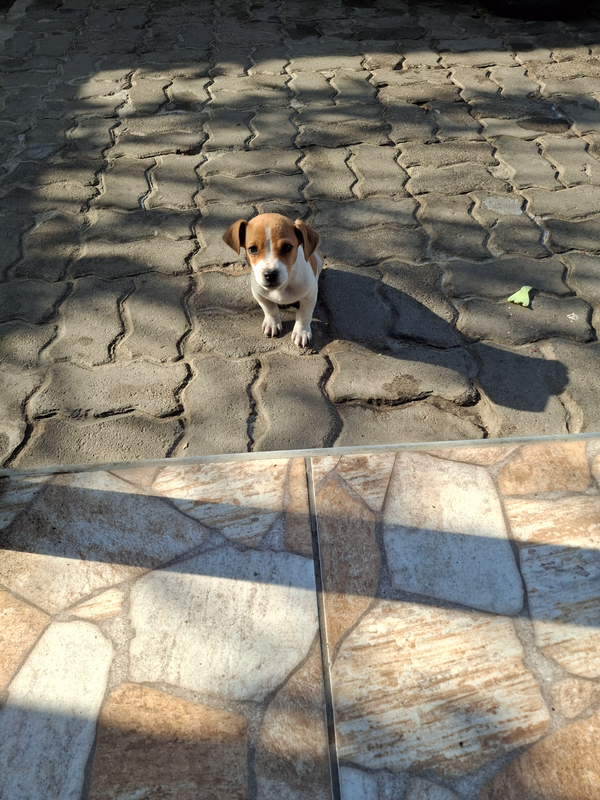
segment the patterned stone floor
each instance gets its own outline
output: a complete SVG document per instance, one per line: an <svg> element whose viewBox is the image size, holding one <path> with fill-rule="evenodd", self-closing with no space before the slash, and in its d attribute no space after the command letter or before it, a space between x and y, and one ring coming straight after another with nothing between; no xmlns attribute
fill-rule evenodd
<svg viewBox="0 0 600 800"><path fill-rule="evenodd" d="M272 454L267 458L174 460L75 472L9 472L0 479L0 794L1 800L64 799L231 798L322 800L596 800L600 794L600 434L583 439L472 443L438 450L429 445L329 452L325 455Z"/></svg>

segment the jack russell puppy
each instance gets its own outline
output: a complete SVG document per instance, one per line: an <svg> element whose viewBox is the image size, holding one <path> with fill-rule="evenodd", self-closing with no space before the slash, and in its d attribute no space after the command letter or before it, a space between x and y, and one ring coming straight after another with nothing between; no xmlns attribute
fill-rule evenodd
<svg viewBox="0 0 600 800"><path fill-rule="evenodd" d="M291 338L298 347L306 347L312 339L311 326L312 316L317 300L318 280L323 264L322 258L316 251L320 236L300 219L295 222L277 213L259 214L250 221L238 220L223 235L223 241L239 255L241 247L245 248L247 257L252 268L251 279L252 294L266 314L261 328L268 338L281 334L283 328L278 306L300 302Z"/></svg>

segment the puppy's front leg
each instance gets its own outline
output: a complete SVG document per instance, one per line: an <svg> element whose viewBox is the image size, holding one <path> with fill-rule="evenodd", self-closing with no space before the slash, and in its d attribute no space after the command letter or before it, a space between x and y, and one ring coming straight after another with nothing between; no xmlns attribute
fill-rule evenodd
<svg viewBox="0 0 600 800"><path fill-rule="evenodd" d="M261 296L255 291L254 286L251 286L252 294L262 309L265 315L262 325L262 332L268 337L275 337L281 334L282 330L282 323L278 305Z"/></svg>
<svg viewBox="0 0 600 800"><path fill-rule="evenodd" d="M299 301L299 308L296 315L296 321L291 336L293 342L299 347L303 347L308 346L312 339L311 326L313 312L316 305L318 290L316 285L313 290Z"/></svg>

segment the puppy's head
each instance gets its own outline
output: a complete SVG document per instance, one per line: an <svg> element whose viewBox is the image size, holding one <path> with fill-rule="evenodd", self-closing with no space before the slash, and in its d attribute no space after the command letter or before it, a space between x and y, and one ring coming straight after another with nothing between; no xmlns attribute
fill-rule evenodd
<svg viewBox="0 0 600 800"><path fill-rule="evenodd" d="M253 270L256 281L265 288L275 288L285 284L292 268L298 258L298 251L301 247L304 257L307 261L315 250L319 240L318 234L301 220L294 222L282 215L269 213L259 215L248 222L241 220L236 221L223 236L224 242L239 254L241 247L245 248L247 256Z"/></svg>

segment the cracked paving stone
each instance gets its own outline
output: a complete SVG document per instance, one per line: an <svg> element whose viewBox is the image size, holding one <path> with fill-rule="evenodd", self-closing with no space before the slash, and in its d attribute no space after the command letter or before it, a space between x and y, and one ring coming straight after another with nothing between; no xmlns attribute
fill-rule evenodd
<svg viewBox="0 0 600 800"><path fill-rule="evenodd" d="M300 162L300 166L307 179L307 184L302 190L304 195L309 199L320 198L335 200L341 200L353 198L351 186L356 182L356 177L348 165L349 152L343 149L333 149L325 147L314 147L306 150L304 159Z"/></svg>
<svg viewBox="0 0 600 800"><path fill-rule="evenodd" d="M425 453L398 453L390 481L390 488L384 511L383 538L393 585L396 590L416 593L505 616L517 614L523 606L523 592L521 580L509 540L497 491L486 468L470 464L436 459Z"/></svg>
<svg viewBox="0 0 600 800"><path fill-rule="evenodd" d="M301 449L327 446L335 424L334 412L321 389L329 366L327 360L319 355L308 355L301 357L295 354L273 353L264 356L261 360L263 367L262 374L254 389L258 402L259 418L255 424L255 450L288 449Z"/></svg>
<svg viewBox="0 0 600 800"><path fill-rule="evenodd" d="M57 281L63 278L68 263L76 254L79 234L81 226L72 215L67 216L59 216L43 219L23 236L23 259L17 263L11 271L13 278L39 278L49 281Z"/></svg>
<svg viewBox="0 0 600 800"><path fill-rule="evenodd" d="M195 170L202 156L190 156L178 154L161 155L157 160L157 166L152 172L151 178L152 190L144 202L144 207L148 209L155 208L167 208L186 209L195 208L194 197L200 189L200 183Z"/></svg>
<svg viewBox="0 0 600 800"><path fill-rule="evenodd" d="M523 255L541 259L549 254L549 250L542 243L543 229L522 211L523 199L505 195L501 196L485 193L479 193L474 196L475 205L472 211L473 217L484 227L491 232L486 246L495 255Z"/></svg>
<svg viewBox="0 0 600 800"><path fill-rule="evenodd" d="M381 110L377 105L362 105L359 117L354 106L314 107L300 109L294 120L294 125L300 130L294 142L297 147L320 146L334 148L357 144L386 145L389 141L387 134L390 126L380 118Z"/></svg>
<svg viewBox="0 0 600 800"><path fill-rule="evenodd" d="M253 112L232 110L220 108L211 112L211 116L204 124L204 129L208 135L208 139L203 144L203 152L218 150L243 149L247 141L253 134L248 126L248 122Z"/></svg>
<svg viewBox="0 0 600 800"><path fill-rule="evenodd" d="M175 361L180 358L179 343L190 327L183 306L184 300L190 288L190 279L186 277L175 277L156 274L148 274L135 279L135 289L124 301L125 315L130 333L116 345L115 353L117 358L133 359L142 358L160 362Z"/></svg>
<svg viewBox="0 0 600 800"><path fill-rule="evenodd" d="M123 157L142 158L172 153L183 153L201 148L207 137L202 127L208 118L205 112L188 112L183 114L158 114L147 118L126 117L118 129L115 144L111 149L111 157Z"/></svg>
<svg viewBox="0 0 600 800"><path fill-rule="evenodd" d="M406 167L411 167L420 165L434 167L440 167L467 162L487 166L494 166L498 163L493 154L493 147L486 142L476 141L454 141L424 144L418 141L413 142L405 142L400 145L400 151L399 162Z"/></svg>
<svg viewBox="0 0 600 800"><path fill-rule="evenodd" d="M420 143L428 142L434 139L435 126L422 107L410 103L381 96L381 88L377 98L385 104L384 118L390 125L389 139L395 143L402 143L414 140Z"/></svg>
<svg viewBox="0 0 600 800"><path fill-rule="evenodd" d="M506 300L516 289L525 284L534 286L536 290L559 296L565 296L572 293L564 281L566 271L564 265L554 256L540 260L527 258L503 257L487 262L473 262L458 260L450 262L446 273L445 288L450 297L474 297L478 296L498 300Z"/></svg>
<svg viewBox="0 0 600 800"><path fill-rule="evenodd" d="M4 284L0 297L0 322L19 320L39 324L47 322L55 315L57 307L66 295L70 287L68 283L49 283L44 280L26 280L12 281Z"/></svg>
<svg viewBox="0 0 600 800"><path fill-rule="evenodd" d="M178 212L171 210L164 211L155 209L148 211L143 210L126 212L110 209L98 209L90 213L92 224L83 234L84 243L97 240L119 243L131 242L149 238L162 238L178 241L192 238L192 224L199 215L199 211Z"/></svg>
<svg viewBox="0 0 600 800"><path fill-rule="evenodd" d="M417 266L395 262L388 262L384 268L384 282L379 290L393 311L389 329L390 335L398 339L422 341L437 347L452 347L461 345L463 341L454 328L456 312L440 288L443 271L437 264L426 264Z"/></svg>
<svg viewBox="0 0 600 800"><path fill-rule="evenodd" d="M167 93L176 110L200 110L193 107L203 104L209 100L210 96L207 90L207 86L211 81L210 77L179 76L174 78L167 88Z"/></svg>
<svg viewBox="0 0 600 800"><path fill-rule="evenodd" d="M406 197L408 194L404 186L408 177L407 173L398 165L396 149L388 147L378 147L370 145L356 145L351 147L352 155L350 162L351 167L357 177L357 182L353 187L353 191L358 197L363 198L373 195L384 194L394 196Z"/></svg>
<svg viewBox="0 0 600 800"><path fill-rule="evenodd" d="M566 394L577 404L581 418L579 425L581 431L588 431L592 432L600 430L600 410L597 400L600 387L600 346L599 342L593 342L583 348L563 339L552 339L551 348L558 363L564 365L567 371L567 377L565 389Z"/></svg>
<svg viewBox="0 0 600 800"><path fill-rule="evenodd" d="M584 184L600 185L600 162L588 152L588 143L583 139L573 137L568 139L548 134L541 139L544 155L554 166L558 171L560 181L568 187Z"/></svg>
<svg viewBox="0 0 600 800"><path fill-rule="evenodd" d="M94 743L96 720L106 689L109 670L114 651L111 642L92 623L81 621L69 622L54 622L45 632L29 656L22 669L9 686L6 704L0 713L0 766L3 776L3 791L7 797L41 796L70 798L79 796L83 788L85 766ZM32 752L44 752L44 759L32 759Z"/></svg>
<svg viewBox="0 0 600 800"><path fill-rule="evenodd" d="M58 418L50 418L35 423L33 432L25 447L15 460L15 466L23 467L34 466L53 466L57 464L66 464L123 461L166 457L170 456L183 434L183 423L178 419L155 420L144 416L124 415L98 420L75 421Z"/></svg>
<svg viewBox="0 0 600 800"><path fill-rule="evenodd" d="M457 417L426 402L419 402L408 406L389 409L378 409L349 404L336 407L343 424L342 430L335 442L336 447L385 444L396 442L451 441L462 439L482 439L484 434L483 429L467 417Z"/></svg>
<svg viewBox="0 0 600 800"><path fill-rule="evenodd" d="M385 225L366 229L344 230L329 228L320 230L321 238L319 246L320 252L325 256L353 267L358 267L379 264L386 259L395 258L400 254L406 261L418 264L425 260L426 232L421 228L402 228L397 225Z"/></svg>
<svg viewBox="0 0 600 800"><path fill-rule="evenodd" d="M487 237L487 231L477 223L470 213L473 202L467 195L450 196L438 195L431 193L418 198L421 208L417 215L430 237L430 247L433 252L452 256L478 258L489 258L490 254L484 243Z"/></svg>
<svg viewBox="0 0 600 800"><path fill-rule="evenodd" d="M417 195L432 192L444 195L454 195L481 190L500 192L506 191L505 183L491 174L484 165L467 163L437 167L425 166L410 168L410 177L406 185L407 191L413 195Z"/></svg>
<svg viewBox="0 0 600 800"><path fill-rule="evenodd" d="M594 337L590 322L592 309L582 300L577 298L559 299L542 295L538 295L533 298L530 308L508 303L494 303L490 301L478 299L469 299L459 304L459 318L457 325L460 332L475 340L490 339L497 343L519 345L554 337L560 337L583 343L591 341Z"/></svg>
<svg viewBox="0 0 600 800"><path fill-rule="evenodd" d="M371 198L340 202L322 199L318 199L314 204L316 210L314 222L318 226L338 228L339 227L354 230L377 225L392 224L405 227L416 227L417 223L414 216L417 205L413 198L409 198L397 200L386 197L376 197Z"/></svg>
<svg viewBox="0 0 600 800"><path fill-rule="evenodd" d="M539 153L539 147L538 143L505 138L500 136L496 139L497 153L498 158L508 166L512 173L511 180L519 190L533 187L543 189L562 189L561 185L555 177L555 168Z"/></svg>
<svg viewBox="0 0 600 800"><path fill-rule="evenodd" d="M530 189L523 192L529 203L530 210L537 216L567 219L570 220L600 213L600 186L583 185L570 188L566 188L556 191L534 190Z"/></svg>
<svg viewBox="0 0 600 800"><path fill-rule="evenodd" d="M0 565L1 581L7 588L52 614L68 607L102 588L107 589L131 577L143 574L199 545L206 536L206 530L194 520L184 516L163 501L106 472L90 472L60 475L33 502L4 535L8 548ZM55 535L60 530L60 541Z"/></svg>
<svg viewBox="0 0 600 800"><path fill-rule="evenodd" d="M544 223L550 234L550 246L559 252L574 250L593 252L600 252L600 218L596 217L579 222L568 221L559 219L546 219Z"/></svg>
<svg viewBox="0 0 600 800"><path fill-rule="evenodd" d="M124 683L110 694L98 720L98 734L89 793L90 800L100 800L107 797L143 792L151 795L157 791L186 800L191 800L200 794L208 800L236 800L247 793L247 723L244 716L226 711L214 709L176 697L149 687Z"/></svg>
<svg viewBox="0 0 600 800"><path fill-rule="evenodd" d="M42 417L64 412L79 417L95 417L135 410L157 417L162 417L177 413L181 407L176 395L187 379L188 371L185 363L166 366L140 361L127 363L111 363L93 370L69 363L57 363L53 366L49 384L30 401L31 412L34 417Z"/></svg>
<svg viewBox="0 0 600 800"><path fill-rule="evenodd" d="M187 264L187 259L194 252L195 244L192 240L176 241L164 238L153 238L131 242L107 242L96 240L86 242L80 250L79 257L70 267L70 275L75 278L92 275L108 279L114 279L124 276L148 273L161 273L169 275L187 274L190 270Z"/></svg>
<svg viewBox="0 0 600 800"><path fill-rule="evenodd" d="M429 115L437 127L436 137L441 142L456 140L482 140L483 138L480 134L481 124L471 116L469 106L465 103L448 103L436 101L431 101L426 107Z"/></svg>
<svg viewBox="0 0 600 800"><path fill-rule="evenodd" d="M369 768L410 769L428 769L442 776L451 777L467 773L501 755L537 740L547 728L549 716L536 682L523 663L524 652L510 620L493 615L423 606L405 602L378 600L344 641L332 669L332 679L340 758L345 762ZM371 691L365 698L356 689L369 676ZM390 681L390 670L397 679ZM411 648L402 646L408 639Z"/></svg>
<svg viewBox="0 0 600 800"><path fill-rule="evenodd" d="M255 152L247 151L238 151L212 152L208 154L206 159L198 168L198 173L204 178L216 175L224 175L237 178L264 173L276 173L284 175L293 175L301 172L298 162L302 154L292 151L272 148Z"/></svg>
<svg viewBox="0 0 600 800"><path fill-rule="evenodd" d="M132 279L127 279L107 281L96 277L85 277L78 280L74 290L62 307L63 320L58 338L50 345L49 354L54 361L68 360L89 367L105 364L112 359L111 347L124 330L119 308L123 300L133 291L134 285Z"/></svg>
<svg viewBox="0 0 600 800"><path fill-rule="evenodd" d="M57 334L57 325L46 325L42 326L26 324L19 322L10 322L0 325L0 364L14 368L29 369L39 364L41 352Z"/></svg>
<svg viewBox="0 0 600 800"><path fill-rule="evenodd" d="M295 139L298 134L297 129L290 119L290 109L273 107L261 107L256 111L249 124L254 137L249 140L248 146L250 150L257 151L264 148L283 149L293 149ZM293 151L297 156L297 151Z"/></svg>
<svg viewBox="0 0 600 800"><path fill-rule="evenodd" d="M332 399L336 403L359 400L364 401L373 400L404 402L423 398L433 394L459 404L468 404L476 399L477 395L468 377L472 369L470 357L462 350L441 351L423 346L409 346L396 350L392 356L374 353L362 347L353 346L348 349L328 353L334 365L334 372L328 384L328 390Z"/></svg>
<svg viewBox="0 0 600 800"><path fill-rule="evenodd" d="M131 86L128 90L128 102L119 109L119 116L123 118L133 115L155 115L169 100L165 91L170 84L169 77L154 77L146 76L138 72L132 77Z"/></svg>
<svg viewBox="0 0 600 800"><path fill-rule="evenodd" d="M320 282L320 298L328 312L330 333L333 338L354 342L363 342L377 346L385 346L388 321L390 313L379 292L380 275L378 271L360 270L328 266L322 274Z"/></svg>
<svg viewBox="0 0 600 800"><path fill-rule="evenodd" d="M492 417L486 424L490 438L514 436L525 429L532 435L544 435L567 432L565 409L556 396L562 394L568 382L569 368L561 361L546 361L535 347L530 346L511 348L489 343L480 343L470 346L480 359L481 365L476 384L482 389L491 408Z"/></svg>
<svg viewBox="0 0 600 800"><path fill-rule="evenodd" d="M40 370L31 370L23 371L5 366L0 369L0 461L2 462L11 455L24 439L27 428L27 421L25 417L25 407L28 400L44 381L44 372Z"/></svg>
<svg viewBox="0 0 600 800"><path fill-rule="evenodd" d="M146 173L154 163L154 159L134 158L119 158L112 162L102 176L103 192L92 201L91 205L98 208L114 208L126 211L131 210L140 210L141 200L150 190Z"/></svg>
<svg viewBox="0 0 600 800"><path fill-rule="evenodd" d="M244 452L249 448L248 423L251 412L249 389L258 371L258 362L253 359L245 361L233 361L211 356L195 359L191 362L194 376L184 390L183 401L189 421L187 432L186 456Z"/></svg>
<svg viewBox="0 0 600 800"><path fill-rule="evenodd" d="M260 702L305 658L318 629L315 582L312 560L284 552L254 551L241 552L229 546L223 546L178 564L165 571L156 571L137 581L132 590L130 617L136 633L130 647L130 677L137 682L162 682L210 694L224 700L252 700Z"/></svg>
<svg viewBox="0 0 600 800"><path fill-rule="evenodd" d="M301 198L300 191L305 179L302 175L292 176L278 174L273 172L254 176L249 180L215 174L205 179L204 186L198 196L205 202L240 204L249 204L261 201L276 200L291 204L299 202Z"/></svg>

